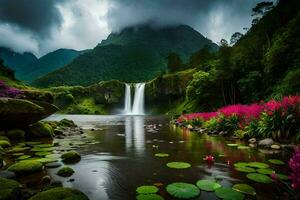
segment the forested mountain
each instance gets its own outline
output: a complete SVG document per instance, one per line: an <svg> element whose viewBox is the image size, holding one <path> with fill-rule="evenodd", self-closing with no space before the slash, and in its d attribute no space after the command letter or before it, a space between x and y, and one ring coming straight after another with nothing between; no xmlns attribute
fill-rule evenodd
<svg viewBox="0 0 300 200"><path fill-rule="evenodd" d="M64 66L64 65L68 64L77 57L77 56L86 51L78 51L71 49L59 49L45 55L38 59L33 62L30 63L25 67L17 74L19 74L18 78L25 81L30 82L35 79L39 78L39 77L56 70L57 69Z"/></svg>
<svg viewBox="0 0 300 200"><path fill-rule="evenodd" d="M33 82L34 86L43 86L41 87L64 85L87 85L101 81L115 79L127 82L137 82L150 80L159 74L167 70L167 65L166 58L170 53L175 52L180 55L183 60L187 60L192 53L208 45L213 50L218 49L218 46L190 27L183 25L158 29L152 28L147 25L125 28L121 33L113 33L109 35L107 39L102 42L89 52L79 56L71 63L66 66L51 73Z"/></svg>

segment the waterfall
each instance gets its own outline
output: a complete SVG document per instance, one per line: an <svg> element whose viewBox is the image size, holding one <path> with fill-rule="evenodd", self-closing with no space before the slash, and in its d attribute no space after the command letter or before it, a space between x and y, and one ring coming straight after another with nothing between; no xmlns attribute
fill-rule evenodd
<svg viewBox="0 0 300 200"><path fill-rule="evenodd" d="M126 84L125 91L125 102L124 113L127 115L144 115L144 95L145 83L139 83L135 84L135 90L134 99L132 107L131 106L131 89L129 84Z"/></svg>

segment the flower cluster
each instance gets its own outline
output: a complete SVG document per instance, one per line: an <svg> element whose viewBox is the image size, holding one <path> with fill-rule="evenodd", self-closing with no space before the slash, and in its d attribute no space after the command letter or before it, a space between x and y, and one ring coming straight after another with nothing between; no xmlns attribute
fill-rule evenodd
<svg viewBox="0 0 300 200"><path fill-rule="evenodd" d="M292 183L292 187L296 189L299 188L300 188L300 149L298 148L296 148L294 153L292 157L289 161L289 165L292 171L290 176L289 178L291 179Z"/></svg>
<svg viewBox="0 0 300 200"><path fill-rule="evenodd" d="M7 97L16 98L20 97L23 93L23 91L13 88L8 86L4 81L0 80L0 97Z"/></svg>

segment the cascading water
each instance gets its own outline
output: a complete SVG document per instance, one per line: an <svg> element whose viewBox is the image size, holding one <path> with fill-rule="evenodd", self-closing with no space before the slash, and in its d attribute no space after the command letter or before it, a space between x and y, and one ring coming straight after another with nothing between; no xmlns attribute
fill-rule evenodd
<svg viewBox="0 0 300 200"><path fill-rule="evenodd" d="M131 89L129 84L126 84L125 89L125 101L124 114L129 115L144 115L144 97L145 83L139 83L135 84L135 91L133 105L131 108Z"/></svg>

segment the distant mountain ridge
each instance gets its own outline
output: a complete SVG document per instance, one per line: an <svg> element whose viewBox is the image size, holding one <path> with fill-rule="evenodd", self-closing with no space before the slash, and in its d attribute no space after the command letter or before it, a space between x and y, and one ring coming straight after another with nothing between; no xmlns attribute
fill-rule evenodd
<svg viewBox="0 0 300 200"><path fill-rule="evenodd" d="M38 79L33 82L34 85L43 87L63 85L89 85L101 81L115 79L127 82L135 82L146 81L152 79L159 74L166 70L166 58L169 53L174 52L178 53L185 61L191 54L207 45L209 45L213 50L217 50L218 46L210 40L206 38L201 34L188 26L184 25L154 29L146 25L126 28L119 33L112 33L92 50L76 58L69 64L64 67L57 70Z"/></svg>

